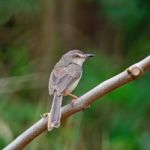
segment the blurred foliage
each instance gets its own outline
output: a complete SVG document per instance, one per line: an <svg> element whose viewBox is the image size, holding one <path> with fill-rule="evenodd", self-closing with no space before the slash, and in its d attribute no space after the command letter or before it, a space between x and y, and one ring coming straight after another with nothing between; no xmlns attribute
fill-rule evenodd
<svg viewBox="0 0 150 150"><path fill-rule="evenodd" d="M23 14L27 14L28 16L29 17L34 16L38 14L39 16L40 4L40 0L24 0L20 1L18 0L1 0L0 3L0 24L3 24L9 20L13 15L20 14L20 13ZM34 19L34 17L31 18Z"/></svg>
<svg viewBox="0 0 150 150"><path fill-rule="evenodd" d="M0 3L0 89L0 112L1 116L0 121L0 148L4 147L13 139L37 121L42 113L49 111L50 107L50 98L48 94L47 85L49 75L52 67L57 62L61 55L70 49L79 49L87 51L91 50L97 56L85 63L83 77L74 93L81 95L103 81L113 76L139 60L149 55L150 39L150 21L149 17L150 11L150 0L86 0L71 1L27 0L1 0ZM27 150L39 150L43 149L66 150L74 150L78 149L85 150L95 150L99 149L104 150L150 150L150 123L149 119L150 111L149 91L150 73L147 73L141 78L112 92L93 104L90 108L83 112L75 115L62 122L62 127L49 133L44 133L26 147ZM69 102L64 100L64 104Z"/></svg>

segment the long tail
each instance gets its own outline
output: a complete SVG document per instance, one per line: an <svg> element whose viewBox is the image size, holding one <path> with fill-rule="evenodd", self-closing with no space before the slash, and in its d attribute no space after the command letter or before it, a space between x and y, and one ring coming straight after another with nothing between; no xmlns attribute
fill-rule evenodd
<svg viewBox="0 0 150 150"><path fill-rule="evenodd" d="M58 96L58 95L54 93L53 101L52 104L49 116L48 117L48 121L47 128L48 126L48 131L50 131L54 128L58 128L60 126L61 112L62 98L64 96L60 95L62 96Z"/></svg>

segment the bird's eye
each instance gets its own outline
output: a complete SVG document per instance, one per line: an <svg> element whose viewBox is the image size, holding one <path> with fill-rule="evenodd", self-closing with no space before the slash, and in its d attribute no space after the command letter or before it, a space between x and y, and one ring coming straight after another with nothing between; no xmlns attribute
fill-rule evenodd
<svg viewBox="0 0 150 150"><path fill-rule="evenodd" d="M76 53L75 58L79 58L81 56L77 54Z"/></svg>

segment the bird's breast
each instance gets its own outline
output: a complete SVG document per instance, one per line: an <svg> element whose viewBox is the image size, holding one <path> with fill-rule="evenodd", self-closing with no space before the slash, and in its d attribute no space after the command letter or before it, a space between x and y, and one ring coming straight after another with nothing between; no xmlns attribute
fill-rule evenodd
<svg viewBox="0 0 150 150"><path fill-rule="evenodd" d="M67 89L67 91L71 93L77 86L80 80L82 75L81 74L80 78L73 82Z"/></svg>

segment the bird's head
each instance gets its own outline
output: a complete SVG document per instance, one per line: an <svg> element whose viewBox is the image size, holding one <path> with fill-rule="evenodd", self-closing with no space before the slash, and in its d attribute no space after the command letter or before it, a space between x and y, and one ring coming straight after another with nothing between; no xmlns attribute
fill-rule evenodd
<svg viewBox="0 0 150 150"><path fill-rule="evenodd" d="M82 51L78 50L71 50L62 56L64 57L62 58L66 58L65 59L70 61L81 66L82 66L82 65L86 59L95 56L92 54L88 54Z"/></svg>

